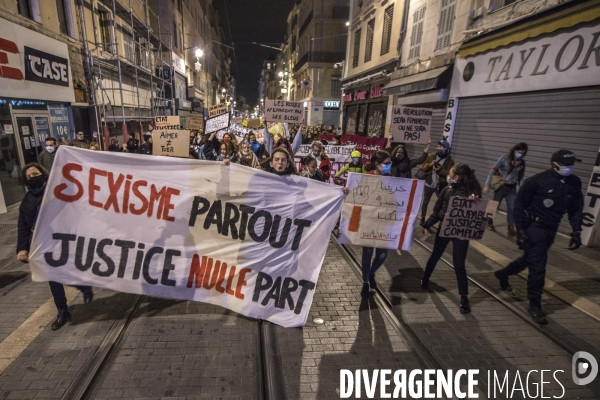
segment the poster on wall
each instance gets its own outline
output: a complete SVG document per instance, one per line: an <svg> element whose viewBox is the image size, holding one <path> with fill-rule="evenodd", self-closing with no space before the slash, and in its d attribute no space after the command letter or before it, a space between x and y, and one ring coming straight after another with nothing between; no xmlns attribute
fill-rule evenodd
<svg viewBox="0 0 600 400"><path fill-rule="evenodd" d="M60 141L63 138L68 141L69 137L69 132L71 131L70 126L69 116L67 108L61 105L50 105L49 108L51 129L53 137Z"/></svg>
<svg viewBox="0 0 600 400"><path fill-rule="evenodd" d="M35 123L36 129L38 136L39 142L42 147L45 147L45 139L49 137L50 137L50 132L48 118L46 117L35 117Z"/></svg>

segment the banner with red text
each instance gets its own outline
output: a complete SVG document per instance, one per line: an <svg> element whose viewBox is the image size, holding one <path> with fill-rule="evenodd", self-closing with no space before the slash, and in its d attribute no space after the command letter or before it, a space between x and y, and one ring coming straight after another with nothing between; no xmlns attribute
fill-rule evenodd
<svg viewBox="0 0 600 400"><path fill-rule="evenodd" d="M339 244L350 244L389 249L411 250L415 226L423 191L424 182L419 180L367 174L349 173L347 187L350 191L344 202L339 229L340 235L338 240Z"/></svg>
<svg viewBox="0 0 600 400"><path fill-rule="evenodd" d="M305 324L330 236L340 212L344 196L341 188L296 176L280 176L235 164L227 166L218 162L93 151L61 146L57 153L41 207L31 246L30 263L33 281L55 281L70 285L89 285L124 292L206 302L224 307L247 316L267 320L285 327L297 327Z"/></svg>

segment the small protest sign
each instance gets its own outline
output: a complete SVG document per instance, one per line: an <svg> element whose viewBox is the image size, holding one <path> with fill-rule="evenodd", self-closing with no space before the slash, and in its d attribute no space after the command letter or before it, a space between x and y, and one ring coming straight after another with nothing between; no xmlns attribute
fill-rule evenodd
<svg viewBox="0 0 600 400"><path fill-rule="evenodd" d="M481 199L469 200L465 197L453 196L449 199L448 209L440 228L439 235L441 237L455 238L466 240L480 240L487 227L488 218L493 215L498 205L498 202Z"/></svg>
<svg viewBox="0 0 600 400"><path fill-rule="evenodd" d="M153 142L152 151L153 155L188 158L189 154L190 136L190 130L174 129L155 129L152 133L152 138Z"/></svg>
<svg viewBox="0 0 600 400"><path fill-rule="evenodd" d="M219 130L228 128L230 124L230 116L229 112L221 115L206 120L205 131L206 134L210 134Z"/></svg>
<svg viewBox="0 0 600 400"><path fill-rule="evenodd" d="M229 113L230 108L228 104L227 103L223 103L223 104L216 105L209 108L209 118L213 118L219 116L223 114Z"/></svg>
<svg viewBox="0 0 600 400"><path fill-rule="evenodd" d="M330 160L343 163L347 163L351 161L351 153L355 150L356 146L352 145L345 146L339 145L328 145L324 147L324 152ZM296 157L304 157L312 154L312 144L306 144L305 145L301 145L297 152L293 155Z"/></svg>
<svg viewBox="0 0 600 400"><path fill-rule="evenodd" d="M181 129L180 122L180 116L158 116L154 118L154 129Z"/></svg>
<svg viewBox="0 0 600 400"><path fill-rule="evenodd" d="M303 123L304 119L304 106L302 102L294 102L279 100L265 100L265 121L272 122L282 122Z"/></svg>
<svg viewBox="0 0 600 400"><path fill-rule="evenodd" d="M350 244L390 249L410 250L412 246L413 235L423 191L424 181L368 174L348 173L347 187L351 193L346 197L343 205L339 231L340 235L338 242L342 244Z"/></svg>
<svg viewBox="0 0 600 400"><path fill-rule="evenodd" d="M394 106L392 109L392 115L391 128L393 141L397 142L412 143L427 143L430 137L433 109L405 107L406 106Z"/></svg>
<svg viewBox="0 0 600 400"><path fill-rule="evenodd" d="M186 121L186 129L194 131L196 131L202 134L204 131L204 119L202 115L188 115Z"/></svg>

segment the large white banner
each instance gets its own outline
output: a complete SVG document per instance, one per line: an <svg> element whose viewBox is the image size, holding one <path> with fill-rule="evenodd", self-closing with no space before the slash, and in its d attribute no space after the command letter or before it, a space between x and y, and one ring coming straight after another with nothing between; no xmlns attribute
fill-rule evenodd
<svg viewBox="0 0 600 400"><path fill-rule="evenodd" d="M349 173L346 187L350 190L350 194L346 197L342 210L342 216L339 229L340 233L339 244L352 244L379 248L411 250L414 230L417 219L422 196L424 181L366 174Z"/></svg>
<svg viewBox="0 0 600 400"><path fill-rule="evenodd" d="M356 147L355 145L348 145L344 146L340 145L328 145L324 147L324 151L328 158L329 157L332 162L334 161L340 163L348 163L352 161L351 156L352 151L354 151ZM312 144L305 144L300 146L300 147L294 156L297 157L305 157L312 154Z"/></svg>
<svg viewBox="0 0 600 400"><path fill-rule="evenodd" d="M30 260L33 281L51 280L71 285L90 285L124 292L206 302L224 307L247 316L267 320L286 327L297 327L305 324L330 236L340 212L344 196L341 188L296 176L280 176L235 164L226 165L218 162L93 151L61 146L57 153L34 232Z"/></svg>

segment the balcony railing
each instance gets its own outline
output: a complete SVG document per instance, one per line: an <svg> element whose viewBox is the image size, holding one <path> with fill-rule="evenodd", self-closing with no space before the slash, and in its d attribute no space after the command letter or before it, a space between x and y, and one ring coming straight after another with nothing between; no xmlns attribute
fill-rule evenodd
<svg viewBox="0 0 600 400"><path fill-rule="evenodd" d="M331 52L313 51L305 53L295 65L292 71L295 73L303 67L307 62L328 63L335 63L345 59L345 52Z"/></svg>

